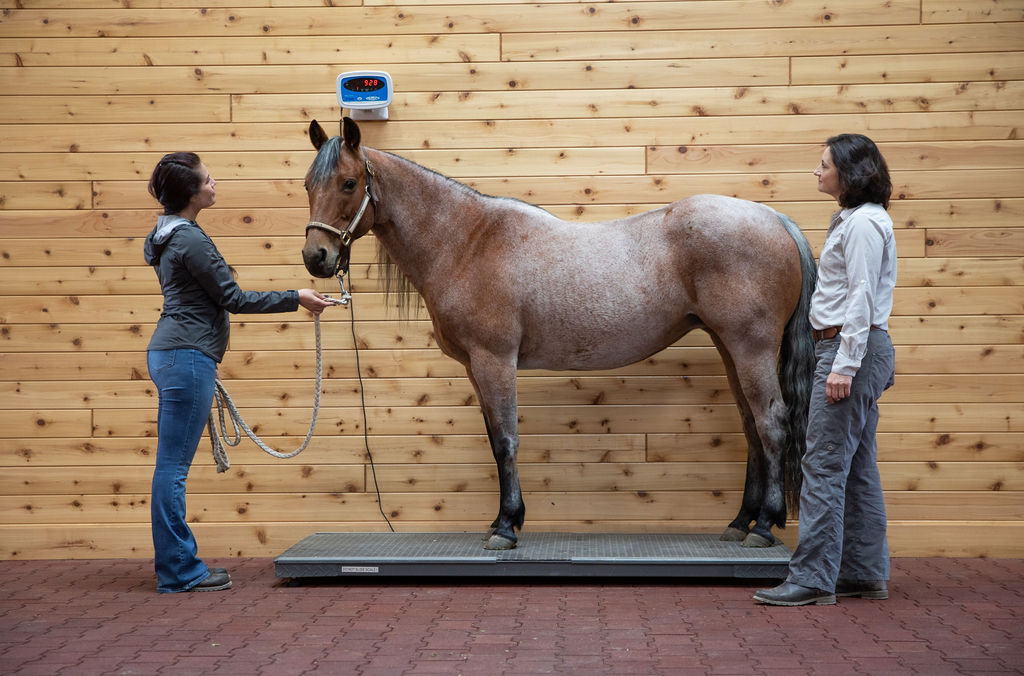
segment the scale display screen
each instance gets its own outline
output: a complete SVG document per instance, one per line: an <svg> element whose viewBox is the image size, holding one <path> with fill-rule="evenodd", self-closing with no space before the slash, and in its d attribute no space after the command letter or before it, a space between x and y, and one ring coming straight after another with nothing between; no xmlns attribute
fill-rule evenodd
<svg viewBox="0 0 1024 676"><path fill-rule="evenodd" d="M378 91L386 87L386 82L381 78L359 77L353 77L344 81L343 86L347 91L363 93Z"/></svg>
<svg viewBox="0 0 1024 676"><path fill-rule="evenodd" d="M352 71L340 74L337 79L337 96L339 104L344 108L359 110L385 108L392 102L393 90L393 84L389 74L382 71Z"/></svg>

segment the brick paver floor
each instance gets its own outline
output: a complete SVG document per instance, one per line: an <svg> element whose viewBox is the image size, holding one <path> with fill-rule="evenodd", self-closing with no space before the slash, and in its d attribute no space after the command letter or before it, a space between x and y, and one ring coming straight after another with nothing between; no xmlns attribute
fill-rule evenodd
<svg viewBox="0 0 1024 676"><path fill-rule="evenodd" d="M665 674L1024 674L1024 560L895 558L889 600L840 599L836 606L781 608L755 605L750 594L772 581L637 579L594 580L544 579L343 579L292 587L275 578L272 559L209 560L230 570L235 587L223 592L157 595L149 560L0 561L0 674L178 674L287 675L316 674L398 675Z"/></svg>

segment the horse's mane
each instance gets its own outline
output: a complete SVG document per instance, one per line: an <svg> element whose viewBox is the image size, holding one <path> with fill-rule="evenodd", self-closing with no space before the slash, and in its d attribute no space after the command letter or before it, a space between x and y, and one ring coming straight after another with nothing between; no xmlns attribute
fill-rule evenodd
<svg viewBox="0 0 1024 676"><path fill-rule="evenodd" d="M407 320L411 315L418 316L420 308L416 291L401 268L393 261L385 248L378 238L377 243L377 259L378 277L383 285L385 296L385 307L397 307L400 319ZM547 212L540 207L515 198L493 196L482 193L467 185L438 172L399 155L379 150L377 151L429 175L451 189L478 199L506 201ZM394 306L390 303L394 295ZM337 154L333 160L337 162Z"/></svg>
<svg viewBox="0 0 1024 676"><path fill-rule="evenodd" d="M406 320L413 316L418 316L420 307L418 294L406 275L390 256L381 241L377 239L376 247L377 251L376 261L378 273L385 295L385 306L397 308L400 319ZM429 168L401 156L384 151L377 151L431 176L451 189L479 199L505 201L550 213L540 207L515 198L486 195L467 185ZM335 172L340 158L342 140L339 135L326 140L318 151L310 168L309 181L315 186L327 181ZM394 296L394 305L390 304Z"/></svg>

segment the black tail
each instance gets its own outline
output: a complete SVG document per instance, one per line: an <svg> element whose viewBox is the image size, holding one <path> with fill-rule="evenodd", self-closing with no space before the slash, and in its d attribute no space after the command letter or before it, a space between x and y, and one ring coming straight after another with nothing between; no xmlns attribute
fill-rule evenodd
<svg viewBox="0 0 1024 676"><path fill-rule="evenodd" d="M785 492L790 512L795 515L798 509L802 476L801 461L806 448L806 433L811 392L815 365L814 342L809 317L809 308L816 281L816 263L808 241L799 228L788 216L779 213L778 217L798 246L802 276L802 286L798 305L785 327L779 358L780 386L787 406L789 442L785 460Z"/></svg>

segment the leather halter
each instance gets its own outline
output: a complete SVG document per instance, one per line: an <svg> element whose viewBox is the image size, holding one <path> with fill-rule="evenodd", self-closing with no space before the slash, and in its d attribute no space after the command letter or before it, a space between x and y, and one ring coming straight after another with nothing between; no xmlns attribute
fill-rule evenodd
<svg viewBox="0 0 1024 676"><path fill-rule="evenodd" d="M376 209L376 201L372 196L372 188L374 173L373 167L366 155L364 149L363 154L366 173L365 178L365 193L357 213L351 220L347 228L343 231L322 222L316 221L308 222L305 230L307 235L310 229L319 229L338 236L342 247L350 247L353 240L353 234L365 212L368 205L373 202Z"/></svg>

